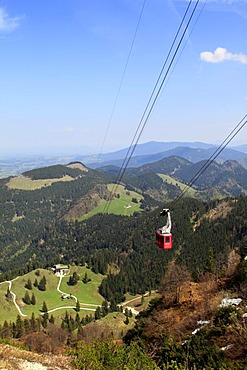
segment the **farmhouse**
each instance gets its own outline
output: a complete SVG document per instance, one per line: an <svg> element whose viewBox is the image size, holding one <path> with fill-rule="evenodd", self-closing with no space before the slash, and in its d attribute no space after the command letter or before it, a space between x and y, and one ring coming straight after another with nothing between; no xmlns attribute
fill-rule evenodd
<svg viewBox="0 0 247 370"><path fill-rule="evenodd" d="M65 274L69 272L69 267L68 265L56 264L58 265L54 265L52 269L53 270L55 274Z"/></svg>

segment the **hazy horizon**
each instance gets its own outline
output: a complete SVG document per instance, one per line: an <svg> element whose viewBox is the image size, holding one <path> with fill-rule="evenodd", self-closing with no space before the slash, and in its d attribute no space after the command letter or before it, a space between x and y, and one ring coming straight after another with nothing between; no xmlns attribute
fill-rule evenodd
<svg viewBox="0 0 247 370"><path fill-rule="evenodd" d="M6 152L41 154L54 152L67 153L77 148L83 148L88 152L106 152L129 146L139 123L188 4L187 0L148 1L138 0L95 0L88 2L74 0L32 1L6 0L0 4L1 87L0 94L0 155ZM239 0L201 0L196 11L171 71L141 137L140 142L155 141L199 141L220 144L247 112L247 45L245 38L247 31L247 2ZM244 128L230 145L246 143L247 128Z"/></svg>

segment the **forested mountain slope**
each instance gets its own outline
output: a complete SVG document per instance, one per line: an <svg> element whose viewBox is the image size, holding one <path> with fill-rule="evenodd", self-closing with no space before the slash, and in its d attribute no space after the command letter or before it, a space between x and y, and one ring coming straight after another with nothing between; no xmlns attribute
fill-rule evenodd
<svg viewBox="0 0 247 370"><path fill-rule="evenodd" d="M219 300L216 290L222 288L245 294L246 268L244 257L246 253L247 227L247 197L243 196L205 202L191 198L179 199L171 206L173 242L173 249L169 251L161 250L155 243L155 229L167 221L158 215L163 206L169 207L169 202L158 203L154 198L146 196L149 191L156 189L157 195L165 181L161 175L185 177L191 168L196 171L194 164L179 158L170 158L166 167L165 162L154 164L154 173L151 165L133 171L128 169L125 176L126 187L138 189L146 197L142 212L136 213L130 217L111 214L98 214L81 222L67 219L67 215L85 197L90 197L94 191L103 197L110 198L106 185L113 181L112 176L102 171L94 171L77 164L75 168L60 166L42 169L24 175L25 186L31 182L37 187L32 190L20 190L12 179L1 180L1 268L3 272L0 276L2 281L11 279L36 268L48 268L59 263L81 265L85 264L95 272L105 275L98 291L107 301L113 311L117 311L117 304L124 301L126 293L141 294L158 289L166 298L152 303L148 312L144 313L133 332L129 332L125 340L136 353L142 349L156 368L162 368L163 364L180 364L182 369L187 367L186 363L197 365L196 369L205 368L205 362L213 368L234 368L225 356L221 354L219 346L232 343L224 339L223 333L227 333L232 341L236 340L235 331L239 330L241 319L237 317L237 311L222 311L208 309L210 300ZM233 161L220 166L214 163L211 169L214 180L209 175L202 179L201 188L208 182L213 186L218 180L218 176L225 174L225 182L229 181L231 172L245 187L245 170ZM187 338L199 319L209 318L213 321L210 328L189 341L192 349L181 346L181 341ZM169 200L182 193L179 186L165 183ZM244 340L242 336L237 361L244 356ZM242 256L237 273L230 279L230 271L240 260ZM232 333L229 326L232 319L232 314L236 315ZM141 338L143 345L139 347L138 338ZM215 280L219 282L219 287L215 288ZM213 281L207 276L214 276Z"/></svg>
<svg viewBox="0 0 247 370"><path fill-rule="evenodd" d="M15 254L20 252L26 248L32 239L49 225L53 225L57 221L63 218L70 209L72 208L76 201L82 197L95 187L103 186L110 181L109 175L90 170L85 171L78 168L71 168L64 166L55 166L49 168L31 171L21 178L21 183L35 184L34 190L19 190L19 183L16 188L13 180L20 180L17 178L4 179L0 180L0 248L1 252L0 259L0 269L4 269L6 259L11 259ZM48 185L42 182L44 178L51 179ZM68 181L63 181L66 174L69 178ZM34 177L32 181L27 175ZM106 187L104 192L107 194ZM51 182L56 179L57 181Z"/></svg>
<svg viewBox="0 0 247 370"><path fill-rule="evenodd" d="M149 164L133 169L128 169L124 178L125 182L139 188L144 191L148 189L151 195L150 189L156 190L153 196L157 196L157 190L166 200L175 198L181 190L176 181L180 181L184 184L188 184L192 179L196 178L193 188L197 191L194 196L200 199L208 200L228 196L247 195L247 170L235 161L227 161L222 164L213 161L202 174L201 169L205 166L206 161L194 163L179 157L169 157L154 163ZM162 182L160 178L156 174L164 174L170 176L175 180L172 184ZM197 178L198 173L201 175Z"/></svg>
<svg viewBox="0 0 247 370"><path fill-rule="evenodd" d="M97 368L97 366L121 369L123 363L133 364L125 359L130 357L139 362L139 369L208 369L244 370L246 366L246 345L247 337L245 317L247 297L246 291L247 277L246 263L247 219L246 212L247 198L234 199L226 199L205 204L195 200L185 199L178 203L172 213L174 224L174 251L161 251L154 243L154 231L151 227L159 220L156 213L141 214L134 217L96 216L83 223L59 223L58 227L47 229L42 239L33 240L33 250L38 254L31 257L32 263L49 263L49 258L60 257L60 261L69 261L73 263L84 263L84 257L95 271L106 269L107 277L103 280L100 290L109 301L111 309L117 311L116 303L122 301L124 292L141 293L156 286L159 290L161 297L151 301L147 310L142 312L137 318L135 327L124 336L124 344L110 339L115 337L113 332L103 339L103 328L99 319L91 325L75 330L71 327L69 333L51 324L40 332L31 333L18 339L29 345L31 339L50 342L58 334L69 339L65 349L72 345L74 348L71 353L77 368ZM238 308L231 306L220 306L222 298L230 296L235 298L239 297L241 303ZM85 334L91 330L92 337L97 334L100 340L89 344ZM112 317L116 320L118 313L114 312Z"/></svg>
<svg viewBox="0 0 247 370"><path fill-rule="evenodd" d="M67 219L75 220L96 206L103 199L107 200L111 196L107 184L115 180L115 176L104 171L90 170L83 165L74 163L67 166L58 165L27 172L20 178L1 179L0 184L0 198L1 202L0 225L1 229L0 240L0 270L5 271L26 262L33 254L37 255L36 250L31 253L32 247L32 241L39 240L40 245L46 241L44 235L56 229L63 230L67 228ZM160 207L181 194L181 184L175 182L183 181L185 184L201 167L203 163L194 164L181 158L171 157L158 162L135 169L128 169L123 179L127 189L134 190L140 193L144 197L140 205L141 209L145 210L144 214L130 219L120 217L115 220L113 216L97 216L93 220L76 227L85 229L85 234L89 240L85 242L92 246L100 236L102 242L106 235L110 235L105 245L112 245L112 240L117 240L122 232L121 223L126 223L125 230L126 239L133 239L133 235L144 230L153 230L154 226L146 221L145 217L153 219L146 213L158 206ZM206 199L215 194L222 196L245 194L247 186L247 177L246 170L233 160L220 165L214 162L199 179L196 187L201 190L194 195ZM92 223L97 225L97 231L91 236L91 231L86 227ZM173 182L165 181L160 174L169 175ZM151 231L145 231L152 241L153 236ZM118 228L112 228L113 223L119 224ZM58 258L59 254L55 254L53 261ZM180 216L178 212L174 227L177 225L176 220ZM75 228L72 221L70 228ZM111 224L106 225L112 217ZM60 244L64 238L61 234ZM149 244L145 238L144 245ZM121 230L116 232L116 237L114 234L116 229ZM142 241L142 235L138 238ZM70 259L70 255L64 258ZM187 216L185 211L185 221ZM48 255L53 256L53 252ZM72 254L72 259L76 256ZM195 203L190 201L191 205Z"/></svg>
<svg viewBox="0 0 247 370"><path fill-rule="evenodd" d="M141 293L158 287L166 269L167 263L177 255L179 263L185 264L195 278L212 269L221 268L219 261L223 261L231 249L237 247L242 241L246 233L246 220L247 198L241 198L237 201L225 200L227 212L221 214L216 218L212 218L209 210L218 207L218 203L204 204L196 200L184 199L177 203L172 211L174 243L171 251L165 252L157 247L155 243L155 227L160 226L164 220L159 218L157 211L147 212L130 217L107 215L97 215L82 223L76 222L70 223L63 221L48 227L35 237L25 250L6 264L6 268L13 270L19 268L19 273L38 267L49 267L56 263L71 263L82 264L86 262L96 272L108 275L101 285L100 292L108 301L120 302L127 291L134 293ZM111 266L114 266L114 274L111 274Z"/></svg>

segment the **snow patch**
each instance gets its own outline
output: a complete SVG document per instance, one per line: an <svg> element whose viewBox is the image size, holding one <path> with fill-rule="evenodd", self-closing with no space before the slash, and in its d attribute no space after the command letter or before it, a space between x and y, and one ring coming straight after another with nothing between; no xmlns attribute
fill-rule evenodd
<svg viewBox="0 0 247 370"><path fill-rule="evenodd" d="M197 321L197 324L200 325L205 325L210 323L210 321L206 320L201 320Z"/></svg>
<svg viewBox="0 0 247 370"><path fill-rule="evenodd" d="M240 298L233 299L227 298L223 298L221 302L220 307L227 307L231 305L234 305L238 306L242 301L242 299Z"/></svg>
<svg viewBox="0 0 247 370"><path fill-rule="evenodd" d="M129 307L125 306L124 309L127 309L131 311L133 315L138 315L139 313L140 312L136 310L132 307Z"/></svg>

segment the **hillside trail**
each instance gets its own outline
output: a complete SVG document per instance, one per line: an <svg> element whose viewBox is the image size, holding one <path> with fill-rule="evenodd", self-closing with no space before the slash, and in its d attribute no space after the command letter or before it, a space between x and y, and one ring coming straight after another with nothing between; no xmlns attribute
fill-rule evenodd
<svg viewBox="0 0 247 370"><path fill-rule="evenodd" d="M65 297L69 296L70 298L75 299L75 302L79 301L78 300L76 296L66 293L60 290L60 286L63 278L64 276L65 275L61 274L59 275L59 279L57 287L57 291L63 295L67 296Z"/></svg>
<svg viewBox="0 0 247 370"><path fill-rule="evenodd" d="M57 291L66 297L69 297L76 300L74 301L77 302L78 300L79 299L75 296L62 291L61 291L60 287L62 280L64 276L65 275L61 274L59 275L59 279L57 287ZM47 311L50 313L61 309L68 308L74 309L77 307L73 306L63 306L55 308ZM84 303L80 302L80 305L91 306L97 307L100 305L94 304ZM86 308L80 307L80 310L92 311L96 311L96 309L92 308Z"/></svg>
<svg viewBox="0 0 247 370"><path fill-rule="evenodd" d="M12 286L12 282L20 278L20 276L19 276L15 278L15 279L2 282L0 284L8 283L9 285L9 290L13 298L13 302L17 310L22 317L27 317L27 315L22 312L20 307L17 303L16 299L16 295L15 293L11 291ZM56 290L60 293L66 297L69 297L73 299L74 299L76 303L79 299L75 296L62 291L60 288L61 283L64 276L64 275L60 274L58 284ZM59 306L61 307L56 307L47 311L47 313L51 313L62 309L74 309L77 307L73 306ZM122 305L129 309L133 310L133 308L131 307L127 307L128 304L132 302L141 298L141 295L140 297L136 297L125 302ZM97 307L100 305L81 302L80 301L80 305L95 307ZM96 309L94 308L84 307L80 307L80 310L92 311L96 311ZM144 297L148 295L148 293L147 293L143 295ZM137 314L137 311L135 311L134 314ZM1 366L0 369L1 370Z"/></svg>
<svg viewBox="0 0 247 370"><path fill-rule="evenodd" d="M20 315L20 316L24 317L28 316L22 312L20 306L17 304L16 299L16 295L15 293L11 291L12 286L12 282L20 278L18 277L20 276L16 277L15 279L6 281L6 282L2 282L5 283L7 282L9 284L9 291L13 298L13 302Z"/></svg>

